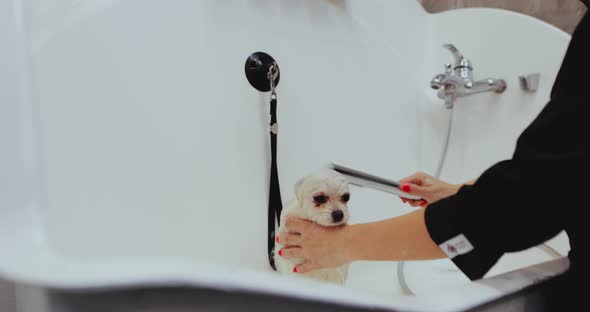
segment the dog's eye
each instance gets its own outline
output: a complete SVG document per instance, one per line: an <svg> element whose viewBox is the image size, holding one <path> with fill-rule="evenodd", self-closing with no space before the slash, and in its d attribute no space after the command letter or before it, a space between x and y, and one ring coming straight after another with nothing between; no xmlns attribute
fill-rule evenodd
<svg viewBox="0 0 590 312"><path fill-rule="evenodd" d="M313 197L314 201L317 205L320 205L326 202L327 201L327 197L324 195L318 195Z"/></svg>
<svg viewBox="0 0 590 312"><path fill-rule="evenodd" d="M343 194L341 197L341 200L345 203L347 203L350 199L350 195L349 193L345 193L347 194Z"/></svg>

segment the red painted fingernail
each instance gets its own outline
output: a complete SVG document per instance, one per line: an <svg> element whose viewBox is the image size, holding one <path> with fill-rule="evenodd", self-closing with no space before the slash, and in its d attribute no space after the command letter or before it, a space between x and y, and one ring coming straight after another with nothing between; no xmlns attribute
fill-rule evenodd
<svg viewBox="0 0 590 312"><path fill-rule="evenodd" d="M276 243L280 243L279 240L279 236L276 236Z"/></svg>
<svg viewBox="0 0 590 312"><path fill-rule="evenodd" d="M401 184L401 190L404 192L410 192L411 190L411 186L407 184L403 184L402 186Z"/></svg>
<svg viewBox="0 0 590 312"><path fill-rule="evenodd" d="M283 256L283 251L281 248L278 252L279 257L280 256Z"/></svg>
<svg viewBox="0 0 590 312"><path fill-rule="evenodd" d="M296 273L298 272L297 267L294 267L293 272Z"/></svg>

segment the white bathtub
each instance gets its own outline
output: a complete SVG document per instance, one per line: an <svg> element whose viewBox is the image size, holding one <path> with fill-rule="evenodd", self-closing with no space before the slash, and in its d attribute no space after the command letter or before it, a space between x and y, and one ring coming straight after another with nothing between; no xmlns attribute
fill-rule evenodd
<svg viewBox="0 0 590 312"><path fill-rule="evenodd" d="M345 288L280 276L269 269L266 256L268 171L268 95L256 92L245 80L243 64L249 53L262 50L274 56L281 69L278 112L280 126L278 160L283 201L293 197L292 186L297 178L331 161L397 179L418 170L432 172L440 153L447 113L427 83L453 59L440 45L452 42L475 64L475 78L494 77L506 79L509 89L500 95L486 93L457 101L451 146L442 178L458 182L474 178L490 165L511 155L517 136L544 106L570 36L547 24L525 16L498 10L474 9L429 15L414 1L288 1L253 0L231 1L34 1L25 1L24 24L18 15L19 0L0 4L3 38L0 65L9 69L0 74L0 143L3 150L0 165L0 272L5 278L50 287L82 289L136 285L185 283L206 288L239 289L363 307L412 310L458 310L501 297L561 271L564 267L512 273L515 281L490 287L485 283L471 283L446 260L407 263L405 276L416 297L405 296L399 285L395 262L355 262ZM354 187L351 201L352 223L383 219L413 211L391 195ZM490 277L555 259L539 248L505 256L486 277ZM529 95L518 88L517 75L541 72L540 91ZM563 234L548 243L565 256L568 250L567 238ZM453 301L453 294L472 294Z"/></svg>

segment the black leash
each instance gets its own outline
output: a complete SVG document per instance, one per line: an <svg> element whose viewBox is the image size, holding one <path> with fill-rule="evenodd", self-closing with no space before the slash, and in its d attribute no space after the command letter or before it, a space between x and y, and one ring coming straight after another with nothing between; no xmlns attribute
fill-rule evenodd
<svg viewBox="0 0 590 312"><path fill-rule="evenodd" d="M277 161L276 152L277 154L277 136L278 132L277 113L277 99L274 82L279 70L272 64L268 74L271 86L270 115L271 115L270 128L271 154L270 186L269 191L268 218L268 251L269 263L273 270L277 270L274 261L274 252L275 238L277 234L275 231L275 218L277 224L280 224L280 217L283 206L281 196L278 176Z"/></svg>
<svg viewBox="0 0 590 312"><path fill-rule="evenodd" d="M274 250L277 224L280 224L280 216L283 208L280 191L277 164L277 136L278 132L277 113L277 101L276 86L279 82L280 78L280 71L278 65L274 59L266 53L260 51L251 54L247 59L245 65L245 74L250 84L257 90L261 92L266 92L271 91L270 108L271 121L270 122L271 162L268 207L268 213L267 254L271 268L276 271L276 267L274 261Z"/></svg>

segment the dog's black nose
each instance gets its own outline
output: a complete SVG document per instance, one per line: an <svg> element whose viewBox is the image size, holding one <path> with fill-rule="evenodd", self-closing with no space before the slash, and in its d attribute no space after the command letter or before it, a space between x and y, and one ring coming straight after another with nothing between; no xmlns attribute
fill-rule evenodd
<svg viewBox="0 0 590 312"><path fill-rule="evenodd" d="M336 211L332 211L332 218L335 223L342 221L343 217L344 219L344 214L342 210L334 210Z"/></svg>

